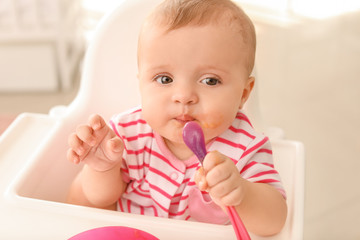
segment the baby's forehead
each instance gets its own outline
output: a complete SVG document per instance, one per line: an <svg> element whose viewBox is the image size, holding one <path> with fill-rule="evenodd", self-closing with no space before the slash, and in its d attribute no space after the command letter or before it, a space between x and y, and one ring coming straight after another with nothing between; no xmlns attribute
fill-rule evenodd
<svg viewBox="0 0 360 240"><path fill-rule="evenodd" d="M145 21L142 28L139 38L139 48L141 48L142 36L144 34L149 34L149 30L154 27L163 29L165 33L188 26L204 26L210 24L236 32L239 34L234 34L234 40L241 44L244 51L240 54L247 54L249 59L248 60L249 71L251 72L254 64L256 47L256 38L254 25L250 19L243 10L232 2L227 0L166 0L152 11ZM191 4L197 4L195 9Z"/></svg>
<svg viewBox="0 0 360 240"><path fill-rule="evenodd" d="M143 36L139 38L138 55L138 61L140 61L143 53L148 54L148 50L153 48L152 44L157 43L163 40L167 41L164 45L160 45L164 47L177 48L179 41L170 41L174 38L170 36L175 36L179 39L183 39L183 42L188 42L189 39L200 38L202 39L202 43L196 42L196 44L209 45L207 39L210 40L211 36L216 36L217 40L221 35L220 39L225 40L220 42L215 40L217 47L213 47L214 51L216 50L221 56L223 52L229 53L223 47L219 47L218 43L224 44L227 46L232 46L232 56L237 56L236 59L242 59L241 62L248 70L250 75L252 70L254 58L254 50L245 43L240 32L228 33L236 31L228 25L222 25L211 23L200 25L196 25L190 24L177 29L171 30L169 31L166 26L162 25L153 24L149 22L142 32ZM205 38L196 34L204 31L206 32L210 31L213 35L209 36L208 33ZM202 29L203 26L206 29ZM190 46L194 48L194 45ZM200 45L196 47L201 47Z"/></svg>

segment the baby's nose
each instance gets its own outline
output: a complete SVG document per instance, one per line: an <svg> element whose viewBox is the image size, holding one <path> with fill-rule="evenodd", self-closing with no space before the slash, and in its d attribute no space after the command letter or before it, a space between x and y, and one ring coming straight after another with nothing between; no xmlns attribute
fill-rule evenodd
<svg viewBox="0 0 360 240"><path fill-rule="evenodd" d="M173 102L178 103L185 104L183 105L193 104L197 102L198 102L198 96L195 91L194 89L193 89L189 86L179 86L175 88L174 93L172 97Z"/></svg>

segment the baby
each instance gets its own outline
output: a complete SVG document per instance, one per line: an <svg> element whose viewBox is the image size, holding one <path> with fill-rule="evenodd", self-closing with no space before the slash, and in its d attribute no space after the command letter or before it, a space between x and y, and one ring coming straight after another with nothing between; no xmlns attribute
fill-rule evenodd
<svg viewBox="0 0 360 240"><path fill-rule="evenodd" d="M265 236L278 233L285 223L287 211L285 196L278 172L274 169L271 148L268 138L254 131L249 120L242 110L254 86L254 78L250 76L254 64L256 40L253 24L244 12L230 0L166 0L155 9L146 20L141 30L138 47L138 76L142 101L141 107L117 115L112 118L109 125L98 115L91 116L86 125L78 126L75 133L69 136L70 148L66 157L73 163L84 163L83 168L74 181L69 192L68 202L88 206L146 215L223 224L230 223L224 206L234 206L248 230L256 234ZM208 152L202 166L182 140L182 129L187 121L197 121L203 129Z"/></svg>

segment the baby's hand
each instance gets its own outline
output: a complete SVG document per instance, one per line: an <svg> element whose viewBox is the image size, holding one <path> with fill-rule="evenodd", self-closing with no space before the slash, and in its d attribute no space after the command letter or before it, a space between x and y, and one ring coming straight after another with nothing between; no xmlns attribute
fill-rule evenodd
<svg viewBox="0 0 360 240"><path fill-rule="evenodd" d="M87 125L81 125L77 127L76 132L70 135L68 141L70 148L67 153L68 160L76 164L77 164L83 161L95 170L100 171L106 171L111 169L121 162L123 149L123 142L105 122L99 115L92 115L89 119Z"/></svg>
<svg viewBox="0 0 360 240"><path fill-rule="evenodd" d="M241 177L239 172L232 160L226 156L216 151L214 151L207 154L204 160L203 164L203 168L200 168L195 177L195 181L201 191L208 191L214 202L221 206L235 206L240 205L245 195L246 186L245 182L246 180Z"/></svg>

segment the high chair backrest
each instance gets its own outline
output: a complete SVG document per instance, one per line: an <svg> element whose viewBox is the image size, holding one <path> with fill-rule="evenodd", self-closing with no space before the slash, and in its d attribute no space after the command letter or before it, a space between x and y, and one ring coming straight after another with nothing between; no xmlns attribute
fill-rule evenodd
<svg viewBox="0 0 360 240"><path fill-rule="evenodd" d="M82 79L80 85L80 89L75 101L71 104L69 114L82 114L97 113L108 119L114 114L136 106L140 104L140 98L138 86L137 71L137 48L138 36L142 23L149 12L160 0L150 0L144 1L140 0L123 1L115 10L103 18L98 27L93 39L92 39L85 56Z"/></svg>

